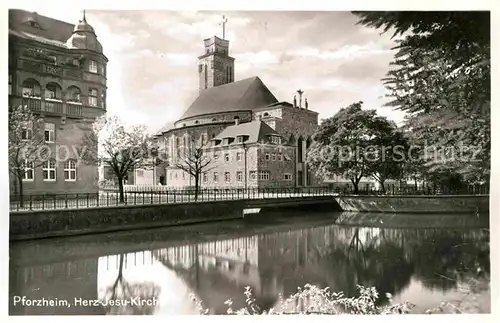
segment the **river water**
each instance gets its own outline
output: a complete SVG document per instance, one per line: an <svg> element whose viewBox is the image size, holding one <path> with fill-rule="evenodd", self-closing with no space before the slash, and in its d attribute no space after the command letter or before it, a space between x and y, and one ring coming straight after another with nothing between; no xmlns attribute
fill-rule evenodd
<svg viewBox="0 0 500 323"><path fill-rule="evenodd" d="M471 215L410 215L310 213L291 212L281 213L276 211L253 216L249 219L190 226L10 243L9 307L11 315L62 314L199 314L192 294L213 314L224 314L227 310L226 300L231 299L235 309L245 305L244 287L250 286L259 306L266 310L277 306L280 293L285 299L306 284L326 287L350 297L357 294L357 285L376 287L380 295L379 304L387 303L386 293L391 293L395 302L407 301L415 305L412 313L422 313L445 302L459 306L465 313L490 313L489 275L490 271L488 217ZM101 303L105 299L126 300L119 304ZM453 311L451 304L444 311Z"/></svg>

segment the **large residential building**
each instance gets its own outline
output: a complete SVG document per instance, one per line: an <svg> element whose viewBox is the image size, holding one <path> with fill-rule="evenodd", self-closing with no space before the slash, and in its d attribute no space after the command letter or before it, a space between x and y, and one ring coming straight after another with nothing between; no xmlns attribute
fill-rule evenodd
<svg viewBox="0 0 500 323"><path fill-rule="evenodd" d="M96 192L98 176L97 165L89 165L78 160L76 153L84 135L96 117L103 115L106 111L106 65L108 61L93 28L87 21L84 12L82 19L75 25L23 10L9 10L9 102L11 106L25 105L42 118L44 123L44 134L46 143L53 151L64 146L69 154L67 158L48 159L42 166L27 170L23 185L25 193L65 193ZM11 179L11 193L17 190L16 179Z"/></svg>
<svg viewBox="0 0 500 323"><path fill-rule="evenodd" d="M166 125L157 135L159 146L168 157L168 167L158 168L156 177L161 184L171 187L187 187L194 186L194 178L177 166L185 162L187 153L195 147L203 147L205 157L211 160L210 164L200 177L201 187L292 187L315 186L319 181L310 170L306 162L306 153L311 143L311 137L318 125L318 113L310 110L306 99L302 103L302 91L298 90L298 98L294 96L293 103L279 101L258 76L234 81L235 69L235 59L229 55L229 41L215 36L204 40L205 53L198 57L199 95L176 123Z"/></svg>

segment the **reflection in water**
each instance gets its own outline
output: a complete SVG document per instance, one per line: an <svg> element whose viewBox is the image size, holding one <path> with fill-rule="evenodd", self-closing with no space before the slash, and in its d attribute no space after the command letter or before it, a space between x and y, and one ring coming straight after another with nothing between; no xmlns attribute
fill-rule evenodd
<svg viewBox="0 0 500 323"><path fill-rule="evenodd" d="M101 306L92 309L81 307L67 309L59 308L46 309L46 313L100 314L197 314L189 294L194 294L215 314L224 314L227 308L224 302L231 297L234 308L244 307L244 287L251 286L260 308L269 309L275 305L280 293L286 297L307 283L323 287L329 286L333 291L342 291L348 296L356 296L356 285L375 286L380 292L380 303L384 303L386 292L395 295L395 301L409 301L417 305L417 312L436 306L442 302L461 299L473 282L489 277L489 231L482 229L393 229L370 227L346 227L330 224L311 228L261 234L194 243L189 243L158 249L102 256L97 259L79 259L57 264L11 267L11 295L26 295L32 298L45 296L69 299L76 297L105 300L156 299L157 303L114 307ZM479 307L470 311L489 312L489 289L477 295L484 298ZM44 312L27 307L11 306L11 314L23 313L27 314Z"/></svg>

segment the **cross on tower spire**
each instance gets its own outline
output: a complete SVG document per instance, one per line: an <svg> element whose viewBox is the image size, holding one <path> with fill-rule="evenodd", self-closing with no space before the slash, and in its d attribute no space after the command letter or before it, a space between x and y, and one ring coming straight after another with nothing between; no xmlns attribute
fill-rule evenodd
<svg viewBox="0 0 500 323"><path fill-rule="evenodd" d="M86 12L84 8L83 11L83 17L82 21L85 22L86 22Z"/></svg>
<svg viewBox="0 0 500 323"><path fill-rule="evenodd" d="M222 38L225 39L225 28L226 24L228 21L228 20L223 14L222 21L218 24L222 26Z"/></svg>
<svg viewBox="0 0 500 323"><path fill-rule="evenodd" d="M303 90L299 89L300 90L297 90L298 95L299 93L299 108L302 108L302 96L304 92Z"/></svg>

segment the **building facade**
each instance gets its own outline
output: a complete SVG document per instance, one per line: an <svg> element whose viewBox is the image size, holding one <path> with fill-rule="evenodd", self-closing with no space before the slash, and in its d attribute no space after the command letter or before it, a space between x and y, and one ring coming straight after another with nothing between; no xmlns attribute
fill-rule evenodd
<svg viewBox="0 0 500 323"><path fill-rule="evenodd" d="M89 131L94 119L106 113L106 67L108 60L92 26L87 21L84 13L82 19L75 25L23 10L9 10L9 106L26 105L43 120L45 143L53 154L43 165L28 170L23 181L24 192L37 194L52 193L89 193L98 191L98 166L86 163L79 159L78 151L82 144L84 134ZM16 178L11 178L11 192L17 192Z"/></svg>
<svg viewBox="0 0 500 323"><path fill-rule="evenodd" d="M202 148L204 152L204 158L210 159L210 163L200 175L201 187L212 188L225 187L258 188L271 187L295 187L314 186L321 182L310 170L306 162L307 151L312 141L311 137L318 126L318 113L310 110L306 99L302 105L302 91L299 91L299 104L294 96L293 103L278 100L258 76L234 81L235 59L229 55L229 41L215 36L204 40L205 53L198 57L199 95L178 121L162 128L156 136L160 149L167 158L168 167L158 168L155 176L161 184L171 187L192 187L195 183L194 177L181 169L179 165L185 163L190 151Z"/></svg>

